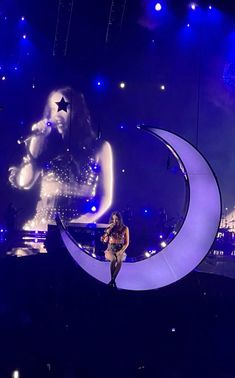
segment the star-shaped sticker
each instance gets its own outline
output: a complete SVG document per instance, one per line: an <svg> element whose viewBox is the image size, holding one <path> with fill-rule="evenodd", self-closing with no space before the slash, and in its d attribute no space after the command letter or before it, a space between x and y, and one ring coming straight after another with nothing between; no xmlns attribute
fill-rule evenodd
<svg viewBox="0 0 235 378"><path fill-rule="evenodd" d="M58 108L57 112L61 111L62 110L66 112L67 112L67 108L70 103L65 101L64 97L63 96L59 102L54 102L57 104Z"/></svg>

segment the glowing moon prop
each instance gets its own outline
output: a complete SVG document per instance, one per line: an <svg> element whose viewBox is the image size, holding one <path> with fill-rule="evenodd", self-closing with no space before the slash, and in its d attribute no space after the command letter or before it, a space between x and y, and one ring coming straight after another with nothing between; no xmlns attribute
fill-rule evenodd
<svg viewBox="0 0 235 378"><path fill-rule="evenodd" d="M188 188L188 206L185 218L180 230L173 240L162 250L149 258L133 263L124 262L117 280L117 284L119 288L131 290L146 290L159 288L170 284L178 280L186 275L194 269L198 265L208 252L215 238L219 225L221 214L221 200L220 191L214 173L205 159L190 143L178 136L165 130L141 126L140 128L149 132L161 140L172 152L178 160L185 177ZM106 284L110 279L109 266L108 262L100 261L83 252L67 231L61 228L61 235L65 245L72 256L80 266L83 269L92 276Z"/></svg>

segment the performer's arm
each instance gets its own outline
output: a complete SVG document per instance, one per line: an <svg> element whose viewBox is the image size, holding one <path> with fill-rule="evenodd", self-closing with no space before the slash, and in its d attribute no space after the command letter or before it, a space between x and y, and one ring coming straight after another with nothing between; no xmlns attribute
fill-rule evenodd
<svg viewBox="0 0 235 378"><path fill-rule="evenodd" d="M114 224L110 224L108 228L106 229L105 230L103 236L101 237L101 241L105 243L107 243L109 241L109 237L111 233L111 231L114 226Z"/></svg>
<svg viewBox="0 0 235 378"><path fill-rule="evenodd" d="M33 186L42 171L37 167L36 162L37 159L41 154L45 145L46 138L51 133L51 127L47 126L46 120L42 120L32 126L32 135L25 139L24 143L26 147L26 154L23 158L22 162L18 168L14 166L9 168L10 175L9 176L9 180L12 185L20 189L29 189Z"/></svg>

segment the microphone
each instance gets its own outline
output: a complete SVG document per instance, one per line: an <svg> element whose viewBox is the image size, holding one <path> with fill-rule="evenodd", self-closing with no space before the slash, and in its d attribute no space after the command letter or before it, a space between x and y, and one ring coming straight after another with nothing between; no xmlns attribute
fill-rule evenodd
<svg viewBox="0 0 235 378"><path fill-rule="evenodd" d="M51 128L53 127L53 123L49 120L47 119L43 119L32 125L31 129L35 136L45 134L47 135L50 134Z"/></svg>
<svg viewBox="0 0 235 378"><path fill-rule="evenodd" d="M109 235L111 230L112 230L115 225L115 223L113 223L109 224L109 225L105 230L105 234L108 235Z"/></svg>

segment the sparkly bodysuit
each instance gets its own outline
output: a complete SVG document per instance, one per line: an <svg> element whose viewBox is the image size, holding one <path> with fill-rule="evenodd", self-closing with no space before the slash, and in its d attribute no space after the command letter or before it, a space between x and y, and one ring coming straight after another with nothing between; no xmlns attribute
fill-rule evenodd
<svg viewBox="0 0 235 378"><path fill-rule="evenodd" d="M40 199L37 205L35 217L24 225L24 229L28 229L47 230L47 223L53 223L57 214L60 214L61 219L64 221L71 221L76 220L82 215L86 213L90 210L89 202L97 195L97 187L99 179L100 167L94 156L88 156L83 164L78 164L77 162L69 152L56 157L49 162L42 171L42 177L40 195Z"/></svg>

